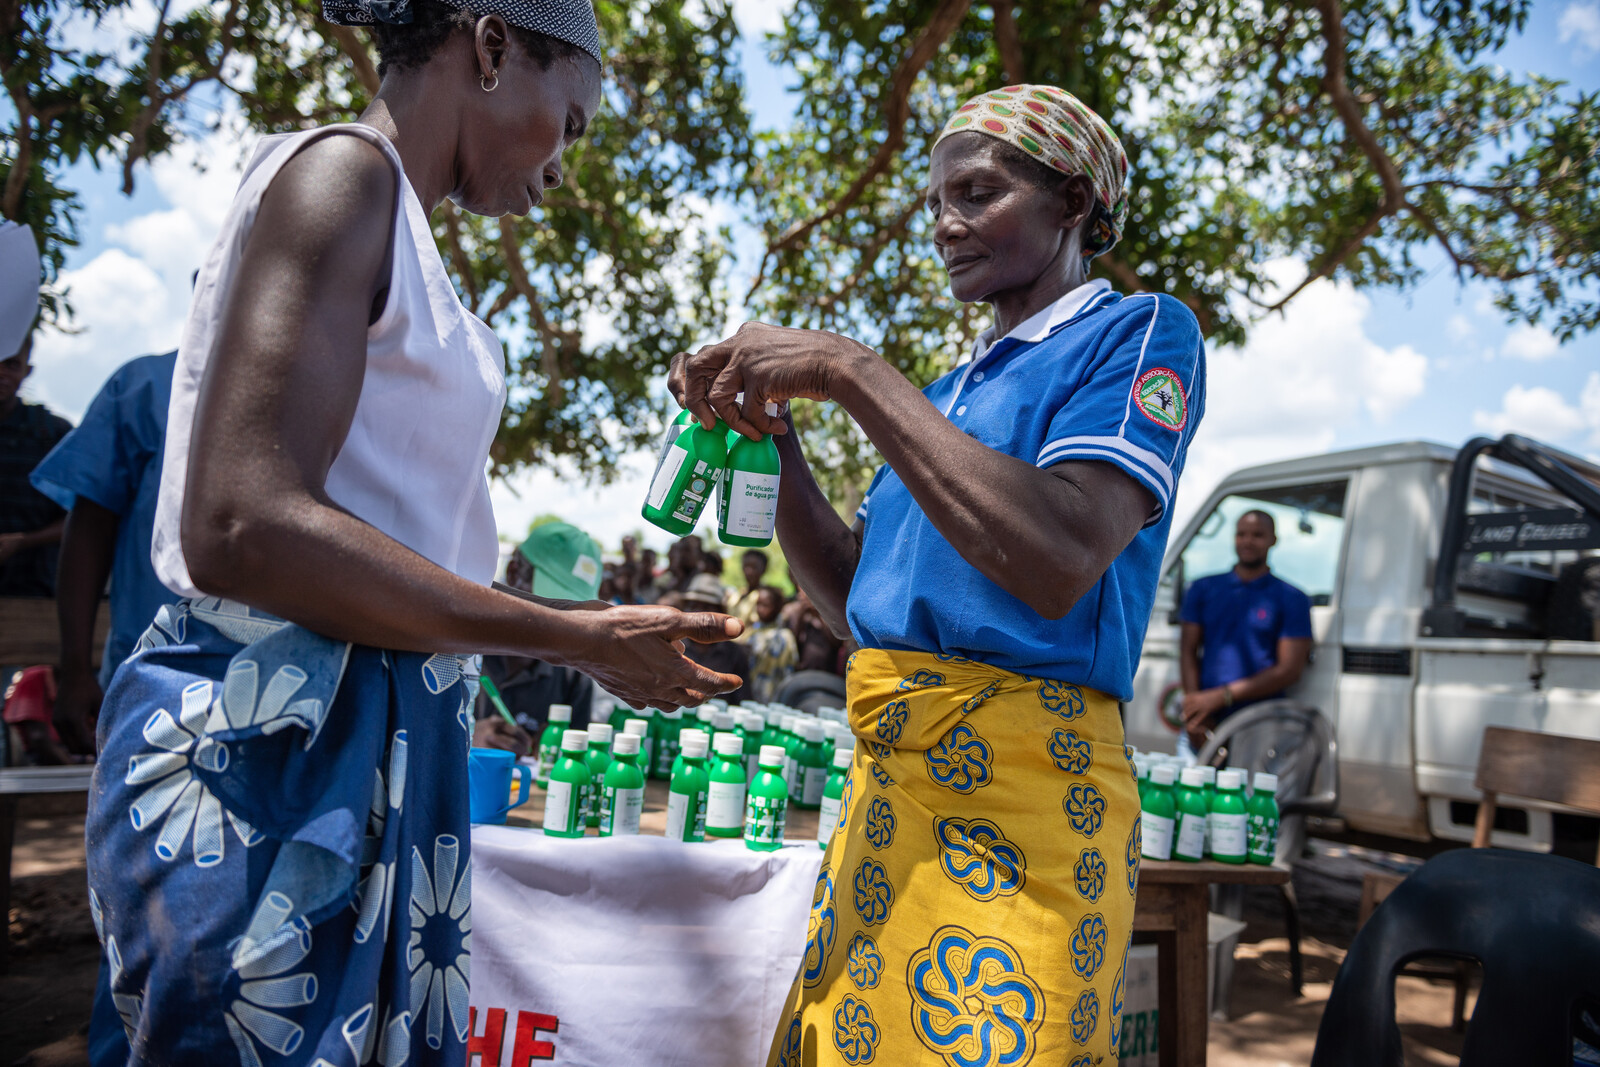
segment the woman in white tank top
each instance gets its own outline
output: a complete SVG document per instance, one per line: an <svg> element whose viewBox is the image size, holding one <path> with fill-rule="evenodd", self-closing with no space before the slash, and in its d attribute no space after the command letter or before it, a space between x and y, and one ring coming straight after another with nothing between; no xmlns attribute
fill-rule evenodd
<svg viewBox="0 0 1600 1067"><path fill-rule="evenodd" d="M325 0L325 17L345 25L372 25L383 60L381 89L359 123L270 138L260 145L199 278L176 369L152 562L165 583L187 599L162 611L105 694L88 831L91 902L119 1024L92 1027L94 1062L360 1064L463 1063L466 1041L470 879L466 765L479 653L530 656L579 669L635 706L693 704L740 683L685 659L677 642L736 637L740 625L720 615L541 601L492 585L497 546L484 469L504 398L503 356L492 331L460 305L434 245L427 216L446 197L475 214L527 213L561 178L561 152L584 132L600 101L600 40L590 0Z"/></svg>

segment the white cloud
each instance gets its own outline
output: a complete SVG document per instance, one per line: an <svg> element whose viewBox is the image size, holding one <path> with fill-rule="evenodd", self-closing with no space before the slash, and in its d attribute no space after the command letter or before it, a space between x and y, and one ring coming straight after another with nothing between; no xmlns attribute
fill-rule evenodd
<svg viewBox="0 0 1600 1067"><path fill-rule="evenodd" d="M1451 340L1459 342L1465 342L1475 336L1477 332L1475 325L1465 316L1459 313L1451 316L1446 325L1446 331Z"/></svg>
<svg viewBox="0 0 1600 1067"><path fill-rule="evenodd" d="M784 18L794 5L794 0L734 0L734 15L744 37L758 40L767 33L781 30Z"/></svg>
<svg viewBox="0 0 1600 1067"><path fill-rule="evenodd" d="M1501 354L1509 358L1535 362L1553 358L1561 353L1560 343L1550 331L1541 327L1525 323L1521 323L1511 328L1502 343Z"/></svg>
<svg viewBox="0 0 1600 1067"><path fill-rule="evenodd" d="M1346 284L1318 280L1295 298L1284 314L1268 316L1255 323L1244 348L1215 348L1209 351L1205 417L1189 453L1175 517L1180 526L1223 477L1241 467L1325 452L1334 446L1340 433L1364 422L1385 423L1424 393L1431 361L1409 346L1383 348L1366 335L1371 300ZM1276 260L1266 268L1280 287L1292 286L1305 273L1302 264Z"/></svg>
<svg viewBox="0 0 1600 1067"><path fill-rule="evenodd" d="M1564 9L1558 21L1559 40L1563 43L1574 42L1579 55L1600 52L1600 3L1575 0Z"/></svg>
<svg viewBox="0 0 1600 1067"><path fill-rule="evenodd" d="M1592 372L1580 393L1575 406L1560 393L1547 387L1515 385L1506 390L1498 412L1475 411L1472 422L1476 428L1497 436L1509 433L1519 433L1558 443L1577 441L1587 433L1589 445L1600 445L1600 372Z"/></svg>

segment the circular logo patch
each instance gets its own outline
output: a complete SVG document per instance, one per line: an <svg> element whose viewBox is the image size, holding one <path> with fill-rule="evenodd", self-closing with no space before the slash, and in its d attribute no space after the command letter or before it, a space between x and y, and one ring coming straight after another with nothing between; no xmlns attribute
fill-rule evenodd
<svg viewBox="0 0 1600 1067"><path fill-rule="evenodd" d="M1141 412L1154 423L1173 431L1181 431L1187 423L1187 400L1176 372L1166 368L1156 368L1145 373L1137 381L1133 390L1133 399Z"/></svg>

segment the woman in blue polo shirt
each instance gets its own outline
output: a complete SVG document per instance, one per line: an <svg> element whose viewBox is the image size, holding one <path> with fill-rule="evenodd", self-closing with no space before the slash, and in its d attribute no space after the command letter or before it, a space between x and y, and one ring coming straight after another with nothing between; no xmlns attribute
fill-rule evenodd
<svg viewBox="0 0 1600 1067"><path fill-rule="evenodd" d="M967 363L920 391L867 347L841 335L746 324L734 338L675 361L671 384L678 399L706 424L719 415L743 434L776 433L783 460L778 532L792 571L830 625L860 642L848 675L851 722L859 744L845 809L817 884L806 955L770 1053L774 1065L926 1062L926 1050L964 1064L1097 1063L1115 1056L1139 851L1139 806L1116 703L1128 699L1169 527L1174 488L1204 403L1203 347L1195 317L1176 300L1156 295L1121 296L1086 277L1091 258L1116 242L1127 213L1126 158L1111 128L1069 94L1048 86L1017 86L978 96L949 119L931 158L927 195L935 243L957 300L990 303L996 316ZM763 405L797 397L836 400L851 414L886 458L851 529L817 489L787 417L767 418Z"/></svg>

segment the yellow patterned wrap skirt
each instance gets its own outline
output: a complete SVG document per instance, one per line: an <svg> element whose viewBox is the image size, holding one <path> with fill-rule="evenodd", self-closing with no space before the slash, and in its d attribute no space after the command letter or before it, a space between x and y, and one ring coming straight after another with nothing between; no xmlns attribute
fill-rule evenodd
<svg viewBox="0 0 1600 1067"><path fill-rule="evenodd" d="M853 656L847 677L851 726L858 740L839 824L826 853L814 894L805 956L776 1032L768 1067L881 1064L887 1067L1082 1067L1115 1063L1140 852L1138 792L1115 701L1097 691L1011 673L966 659L865 648Z"/></svg>

